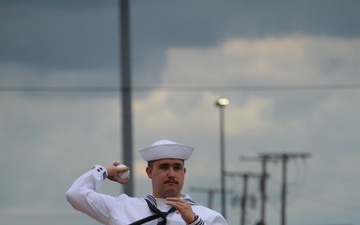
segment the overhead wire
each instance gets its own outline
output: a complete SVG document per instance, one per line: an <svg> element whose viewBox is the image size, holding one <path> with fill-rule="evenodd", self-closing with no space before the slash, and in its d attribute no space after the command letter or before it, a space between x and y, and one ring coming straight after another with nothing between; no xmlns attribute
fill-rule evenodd
<svg viewBox="0 0 360 225"><path fill-rule="evenodd" d="M308 91L312 90L314 91L341 90L360 90L360 84L306 84L302 85L239 85L223 86L219 85L215 86L143 86L123 87L125 88L114 86L91 86L85 87L57 86L51 87L43 86L30 86L26 87L7 86L0 87L0 92L116 92L121 91L124 89L130 89L135 92L159 91L176 92L189 92L214 91Z"/></svg>

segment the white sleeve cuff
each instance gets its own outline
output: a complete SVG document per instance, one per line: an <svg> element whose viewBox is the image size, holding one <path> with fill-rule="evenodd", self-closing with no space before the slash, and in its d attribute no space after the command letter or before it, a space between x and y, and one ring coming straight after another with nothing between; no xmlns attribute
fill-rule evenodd
<svg viewBox="0 0 360 225"><path fill-rule="evenodd" d="M198 216L196 216L196 219L191 223L187 225L204 225L205 224L203 220Z"/></svg>
<svg viewBox="0 0 360 225"><path fill-rule="evenodd" d="M107 178L108 174L105 168L104 167L99 165L95 165L92 169L95 173L95 174L97 177L101 177L103 181L104 180Z"/></svg>

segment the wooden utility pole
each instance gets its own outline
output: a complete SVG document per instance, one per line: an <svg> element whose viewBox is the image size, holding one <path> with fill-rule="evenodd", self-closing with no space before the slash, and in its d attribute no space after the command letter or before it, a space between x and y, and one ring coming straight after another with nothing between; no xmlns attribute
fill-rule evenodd
<svg viewBox="0 0 360 225"><path fill-rule="evenodd" d="M266 223L266 204L267 198L266 185L266 181L269 177L268 173L267 172L267 162L268 162L270 158L266 156L262 157L245 157L244 156L240 157L241 160L250 161L260 161L262 166L262 171L260 179L259 186L261 197L261 209L260 220L256 223L260 225L265 225Z"/></svg>
<svg viewBox="0 0 360 225"><path fill-rule="evenodd" d="M286 225L286 208L287 204L286 200L287 194L287 163L289 159L301 158L304 159L310 157L310 153L262 153L261 152L260 157L265 158L265 157L270 159L270 158L274 160L281 160L282 162L282 179L281 200L281 225Z"/></svg>
<svg viewBox="0 0 360 225"><path fill-rule="evenodd" d="M247 201L248 195L247 197L248 187L248 178L253 177L261 177L261 175L260 174L250 173L231 172L230 172L226 172L226 175L229 176L235 176L242 177L243 179L243 191L241 203L241 212L240 225L245 225L246 217Z"/></svg>

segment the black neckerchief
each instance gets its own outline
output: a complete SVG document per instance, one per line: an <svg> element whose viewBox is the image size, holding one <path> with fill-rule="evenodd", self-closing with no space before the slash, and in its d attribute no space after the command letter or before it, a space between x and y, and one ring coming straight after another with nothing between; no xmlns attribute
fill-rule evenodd
<svg viewBox="0 0 360 225"><path fill-rule="evenodd" d="M140 225L153 220L161 217L162 219L162 221L158 222L157 225L166 225L166 219L167 215L177 210L175 209L177 208L171 207L169 211L165 212L161 212L155 205L150 202L150 200L146 199L145 199L148 205L148 206L153 213L155 213L155 214L142 219L132 223L129 225Z"/></svg>
<svg viewBox="0 0 360 225"><path fill-rule="evenodd" d="M155 214L144 218L134 222L129 225L140 225L158 218L162 218L164 219L157 224L158 225L165 225L166 223L166 216L171 213L177 210L173 207L167 212L162 212L156 207L157 203L155 198L150 194L145 198L145 199L151 211L155 213ZM196 203L189 198L187 198L183 199L192 205L196 205Z"/></svg>

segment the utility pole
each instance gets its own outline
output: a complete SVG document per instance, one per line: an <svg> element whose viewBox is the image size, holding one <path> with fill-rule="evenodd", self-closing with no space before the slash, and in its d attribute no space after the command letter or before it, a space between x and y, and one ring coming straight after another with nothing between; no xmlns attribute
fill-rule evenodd
<svg viewBox="0 0 360 225"><path fill-rule="evenodd" d="M194 187L190 187L190 191L195 192L207 192L208 194L208 208L213 209L213 197L214 193L221 193L221 190L220 189L204 188ZM226 193L232 193L232 191L228 190L227 189Z"/></svg>
<svg viewBox="0 0 360 225"><path fill-rule="evenodd" d="M230 176L235 176L242 177L243 179L243 191L241 203L241 212L240 225L245 225L246 217L246 213L248 193L248 178L253 177L261 177L261 175L253 173L249 173L231 172L226 172L226 175L232 177Z"/></svg>
<svg viewBox="0 0 360 225"><path fill-rule="evenodd" d="M281 202L281 225L286 225L286 210L287 182L287 163L289 159L301 158L304 159L310 157L310 153L260 153L260 157L265 158L270 158L274 160L281 160L282 162L282 177Z"/></svg>
<svg viewBox="0 0 360 225"><path fill-rule="evenodd" d="M267 196L266 189L266 181L269 176L267 172L267 163L270 158L268 156L260 157L245 157L244 156L240 157L241 160L250 161L261 161L262 169L259 186L261 197L261 207L260 222L259 220L257 224L260 225L265 225L266 207Z"/></svg>
<svg viewBox="0 0 360 225"><path fill-rule="evenodd" d="M121 53L121 85L120 83L121 90L120 90L122 102L122 134L123 156L123 162L128 166L131 171L133 171L132 141L132 108L131 104L132 100L131 91L131 75L130 44L130 38L129 5L129 0L119 0L120 21ZM134 177L128 181L126 185L123 185L124 191L128 196L134 196L133 185Z"/></svg>
<svg viewBox="0 0 360 225"><path fill-rule="evenodd" d="M260 182L261 201L261 214L260 223L261 225L265 225L265 207L267 199L266 188L266 179L268 178L267 169L267 165L268 157L262 157L261 160L262 168L262 172Z"/></svg>

